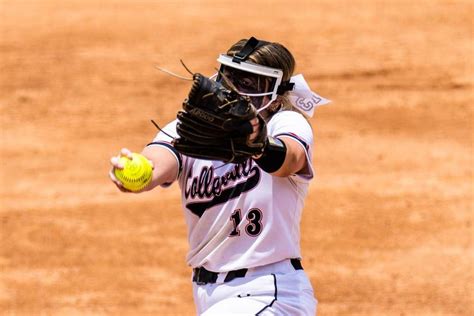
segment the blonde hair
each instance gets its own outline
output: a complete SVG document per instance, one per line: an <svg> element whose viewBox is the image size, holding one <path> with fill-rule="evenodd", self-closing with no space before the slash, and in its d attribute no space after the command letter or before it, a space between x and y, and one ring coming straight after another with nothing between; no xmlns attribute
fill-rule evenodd
<svg viewBox="0 0 474 316"><path fill-rule="evenodd" d="M289 81L294 72L296 64L294 57L288 49L279 43L263 41L260 40L260 45L248 56L248 60L253 63L282 70L283 74L282 81ZM287 96L287 92L286 93L278 96L276 102L273 102L281 105L274 111L283 110L292 110L301 113L289 100ZM232 57L242 49L246 43L248 39L241 39L229 48L227 55Z"/></svg>

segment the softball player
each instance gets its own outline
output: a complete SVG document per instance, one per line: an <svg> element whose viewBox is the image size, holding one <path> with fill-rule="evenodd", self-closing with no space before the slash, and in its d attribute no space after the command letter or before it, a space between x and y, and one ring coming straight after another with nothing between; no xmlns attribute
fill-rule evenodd
<svg viewBox="0 0 474 316"><path fill-rule="evenodd" d="M293 76L295 61L290 52L281 44L252 39L238 41L224 54L219 56L220 74L230 79L240 93L248 95L264 117L267 124L267 133L278 141L285 150L254 158L238 164L192 158L179 153L172 145L173 138L179 137L176 131L176 120L168 124L142 152L154 165L152 183L144 190L150 190L157 186L166 187L178 181L188 232L189 250L186 261L192 268L193 295L198 315L315 315L317 304L311 284L303 268L300 247L300 223L302 211L309 184L314 174L311 162L313 143L313 132L306 116L312 116L315 107L330 102L311 91L301 75ZM118 156L111 159L112 168L121 168ZM126 191L111 172L110 178L122 191ZM130 156L130 151L123 149L120 156ZM223 80L219 74L215 80Z"/></svg>

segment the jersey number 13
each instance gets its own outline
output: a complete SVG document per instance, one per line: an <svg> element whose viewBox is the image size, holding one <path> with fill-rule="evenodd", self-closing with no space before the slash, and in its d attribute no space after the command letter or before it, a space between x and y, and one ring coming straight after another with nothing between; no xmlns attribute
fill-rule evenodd
<svg viewBox="0 0 474 316"><path fill-rule="evenodd" d="M253 237L257 236L261 233L262 227L262 220L263 214L261 210L256 208L251 208L246 216L246 220L245 231L249 236ZM229 236L233 237L234 236L240 236L240 231L239 226L242 220L241 214L241 210L237 208L232 214L230 218L233 223L233 229Z"/></svg>

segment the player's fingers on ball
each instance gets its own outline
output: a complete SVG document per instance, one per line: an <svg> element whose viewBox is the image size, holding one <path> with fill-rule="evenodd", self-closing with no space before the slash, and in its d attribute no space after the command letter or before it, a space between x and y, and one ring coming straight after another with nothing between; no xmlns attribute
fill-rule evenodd
<svg viewBox="0 0 474 316"><path fill-rule="evenodd" d="M109 175L109 176L112 181L120 191L125 192L132 192L123 187L123 185L115 176L112 170L110 170Z"/></svg>
<svg viewBox="0 0 474 316"><path fill-rule="evenodd" d="M110 170L109 173L109 177L113 183L117 185L118 186L122 186L121 182L115 177L113 170Z"/></svg>
<svg viewBox="0 0 474 316"><path fill-rule="evenodd" d="M120 163L120 158L118 157L112 157L110 161L111 165L115 168L119 169L123 169L124 167L122 163Z"/></svg>
<svg viewBox="0 0 474 316"><path fill-rule="evenodd" d="M124 188L123 186L118 186L117 184L118 189L122 192L129 193L133 192L129 190Z"/></svg>
<svg viewBox="0 0 474 316"><path fill-rule="evenodd" d="M121 151L121 155L126 157L132 159L132 153L129 149L125 148L122 148Z"/></svg>
<svg viewBox="0 0 474 316"><path fill-rule="evenodd" d="M112 168L109 172L109 176L110 178L114 183L122 185L121 183L116 177L114 173L114 169Z"/></svg>
<svg viewBox="0 0 474 316"><path fill-rule="evenodd" d="M116 185L117 187L121 192L130 193L131 191L125 188L121 185L116 184L118 185Z"/></svg>

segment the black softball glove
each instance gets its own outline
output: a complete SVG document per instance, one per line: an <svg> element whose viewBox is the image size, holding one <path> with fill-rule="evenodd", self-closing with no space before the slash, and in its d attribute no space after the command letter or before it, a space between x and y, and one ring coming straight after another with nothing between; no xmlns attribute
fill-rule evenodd
<svg viewBox="0 0 474 316"><path fill-rule="evenodd" d="M193 79L193 85L187 98L183 103L183 111L179 111L177 115L178 121L177 132L180 137L174 140L174 148L184 155L207 160L218 160L226 162L239 163L244 161L251 157L262 153L267 140L266 124L248 98L226 88L221 84L200 74L194 74ZM252 126L250 121L258 117L260 129L257 137L251 143L248 138L252 133Z"/></svg>

